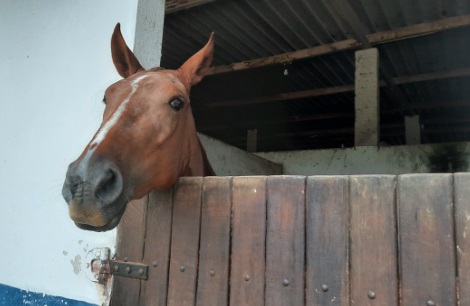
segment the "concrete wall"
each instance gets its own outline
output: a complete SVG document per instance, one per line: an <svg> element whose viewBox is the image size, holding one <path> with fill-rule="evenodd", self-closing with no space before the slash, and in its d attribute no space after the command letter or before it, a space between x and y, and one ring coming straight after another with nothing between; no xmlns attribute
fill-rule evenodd
<svg viewBox="0 0 470 306"><path fill-rule="evenodd" d="M383 147L368 146L345 149L313 150L303 151L256 153L260 156L283 165L284 174L313 175L383 174L423 173L430 172L446 172L469 171L470 157L470 142L455 144L421 145Z"/></svg>
<svg viewBox="0 0 470 306"><path fill-rule="evenodd" d="M218 176L266 175L283 174L282 165L273 162L258 156L239 149L228 145L215 139L199 133L199 137L206 151L209 160L214 170Z"/></svg>
<svg viewBox="0 0 470 306"><path fill-rule="evenodd" d="M103 0L99 1L51 0L38 1L28 0L2 0L0 12L0 35L2 39L0 51L0 84L2 95L0 105L0 191L2 198L0 209L0 284L37 292L42 294L20 293L22 304L44 305L36 298L48 294L94 303L99 301L95 285L83 275L83 258L91 248L99 246L114 247L115 231L104 233L93 233L79 230L69 218L66 204L61 195L61 189L68 163L75 159L91 138L99 125L104 107L101 101L106 87L120 78L113 67L110 52L110 39L115 23L121 22L123 34L131 46L134 40L137 0ZM0 305L17 305L13 300L5 300L3 293L13 289L0 290Z"/></svg>

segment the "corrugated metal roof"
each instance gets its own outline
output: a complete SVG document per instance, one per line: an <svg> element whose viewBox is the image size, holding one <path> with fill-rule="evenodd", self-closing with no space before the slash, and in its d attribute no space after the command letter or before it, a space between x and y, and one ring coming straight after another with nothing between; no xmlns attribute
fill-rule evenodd
<svg viewBox="0 0 470 306"><path fill-rule="evenodd" d="M199 131L240 147L245 148L247 129L258 129L258 150L286 150L354 146L354 93L350 91L340 93L273 102L267 101L242 105L225 106L220 102L265 97L308 90L354 84L354 50L351 49L291 62L257 68L211 75L193 89L191 99ZM162 62L163 67L176 68L204 45L212 31L216 31L216 47L213 65L217 66L266 57L350 39L357 39L358 32L337 15L342 8L334 7L342 1L321 0L317 1L305 0L288 1L274 0L219 0L167 15L165 19ZM469 114L470 108L470 76L399 84L393 88L387 86L381 87L381 100L382 142L392 145L404 144L404 115L420 114L423 126L422 142L441 142L468 141L470 134ZM394 78L466 68L470 68L470 26L454 29L377 45L379 50L381 71ZM367 0L351 1L343 0L352 10L362 25L360 30L367 34L399 29L408 26L470 14L470 0Z"/></svg>

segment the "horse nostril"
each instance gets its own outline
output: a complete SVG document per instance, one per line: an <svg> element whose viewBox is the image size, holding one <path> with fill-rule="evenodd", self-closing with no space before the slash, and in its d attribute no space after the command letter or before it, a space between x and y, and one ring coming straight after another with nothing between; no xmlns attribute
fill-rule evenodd
<svg viewBox="0 0 470 306"><path fill-rule="evenodd" d="M97 201L98 202L105 205L111 203L117 199L121 193L122 189L122 181L119 171L109 168L100 175L97 180L94 194Z"/></svg>
<svg viewBox="0 0 470 306"><path fill-rule="evenodd" d="M71 171L69 170L66 175L66 178L63 186L62 193L63 196L67 203L69 203L79 192L78 188L83 182L81 178L77 175L76 175ZM79 193L78 196L80 196Z"/></svg>

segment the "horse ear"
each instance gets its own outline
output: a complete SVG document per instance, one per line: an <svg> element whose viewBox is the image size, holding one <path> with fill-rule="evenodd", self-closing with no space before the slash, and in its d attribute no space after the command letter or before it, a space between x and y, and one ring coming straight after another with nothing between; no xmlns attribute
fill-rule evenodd
<svg viewBox="0 0 470 306"><path fill-rule="evenodd" d="M179 69L186 82L189 87L196 84L201 81L203 77L207 74L212 61L214 45L214 32L212 32L208 41L206 45L200 50L186 61Z"/></svg>
<svg viewBox="0 0 470 306"><path fill-rule="evenodd" d="M113 62L118 73L124 78L126 78L134 74L138 71L144 69L139 62L133 53L128 47L122 35L120 28L120 24L118 22L114 30L111 40L111 50Z"/></svg>

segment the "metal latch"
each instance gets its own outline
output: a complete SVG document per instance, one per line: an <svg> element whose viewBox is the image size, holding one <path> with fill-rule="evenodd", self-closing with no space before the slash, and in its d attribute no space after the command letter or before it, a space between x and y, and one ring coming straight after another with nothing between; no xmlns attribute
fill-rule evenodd
<svg viewBox="0 0 470 306"><path fill-rule="evenodd" d="M96 248L89 251L86 257L87 266L85 270L85 273L90 280L102 284L106 284L111 275L134 278L145 280L148 278L148 266L142 263L138 263L111 259L110 253L111 253L109 248L103 247L105 248Z"/></svg>

